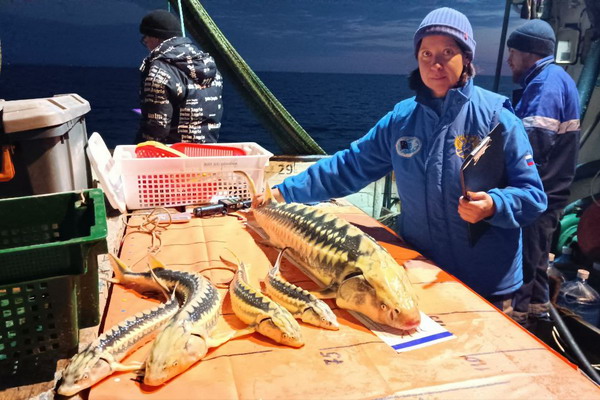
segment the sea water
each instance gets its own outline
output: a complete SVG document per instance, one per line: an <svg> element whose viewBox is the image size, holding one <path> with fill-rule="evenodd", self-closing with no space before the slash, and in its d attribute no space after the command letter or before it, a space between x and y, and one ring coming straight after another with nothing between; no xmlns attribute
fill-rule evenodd
<svg viewBox="0 0 600 400"><path fill-rule="evenodd" d="M325 151L330 154L347 147L353 141L361 137L398 102L415 94L409 89L406 75L342 74L326 73L272 72L257 71L257 75L288 111ZM140 117L131 110L139 106L139 94L140 76L137 68L84 67L31 65L3 65L0 74L0 99L11 100L47 97L64 93L77 93L91 103L91 111L85 116L88 134L96 131L100 133L110 149L120 144L133 144ZM255 142L276 154L282 154L271 134L265 129L230 82L225 80L223 94L224 110L219 142ZM509 97L513 86L510 77L502 77L499 92ZM475 84L490 90L493 83L493 76L475 76Z"/></svg>

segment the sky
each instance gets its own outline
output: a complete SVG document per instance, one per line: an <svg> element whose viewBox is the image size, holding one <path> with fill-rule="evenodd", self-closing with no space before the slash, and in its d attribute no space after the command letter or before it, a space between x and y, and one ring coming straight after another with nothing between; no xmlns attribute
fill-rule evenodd
<svg viewBox="0 0 600 400"><path fill-rule="evenodd" d="M260 71L325 72L344 73L403 74L415 69L412 37L420 22L428 12L438 7L450 6L466 14L473 26L477 47L474 61L479 74L491 75L495 73L505 2L501 0L225 0L201 0L202 4L227 38L253 70ZM137 67L148 52L140 45L139 21L150 10L169 7L167 0L0 0L0 35L3 64L26 64L92 66ZM519 19L517 11L512 9L508 33L525 21ZM506 75L510 73L505 61L507 54L505 50L502 73Z"/></svg>

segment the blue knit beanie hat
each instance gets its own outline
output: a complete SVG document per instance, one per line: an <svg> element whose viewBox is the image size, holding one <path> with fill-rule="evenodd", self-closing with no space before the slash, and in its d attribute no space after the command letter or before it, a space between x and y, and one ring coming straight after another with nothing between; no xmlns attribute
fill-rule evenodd
<svg viewBox="0 0 600 400"><path fill-rule="evenodd" d="M509 37L507 42L507 46L523 52L534 53L545 57L554 54L555 44L556 41L555 34L551 26L546 21L535 19L527 22L515 30Z"/></svg>
<svg viewBox="0 0 600 400"><path fill-rule="evenodd" d="M473 37L473 33L471 25L466 16L458 11L447 7L443 7L432 11L424 18L414 36L414 45L415 53L417 53L421 41L425 36L434 35L446 35L451 37L456 40L459 45L465 53L468 59L472 61L475 54L476 43Z"/></svg>

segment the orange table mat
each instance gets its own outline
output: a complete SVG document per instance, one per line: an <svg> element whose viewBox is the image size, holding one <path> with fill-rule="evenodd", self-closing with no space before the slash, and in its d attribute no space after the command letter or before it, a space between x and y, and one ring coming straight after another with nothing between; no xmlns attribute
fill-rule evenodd
<svg viewBox="0 0 600 400"><path fill-rule="evenodd" d="M148 387L137 381L135 373L116 373L90 389L89 399L270 399L427 398L592 398L600 398L600 392L588 379L539 341L454 278L409 249L386 228L354 207L328 206L328 210L339 214L377 239L401 264L405 263L419 298L420 309L455 335L456 339L403 353L397 353L345 311L328 300L341 325L340 331L327 331L300 322L306 345L298 349L279 345L257 333L230 341L218 348L210 350L206 357L184 373L159 387ZM189 223L172 225L159 235L161 244L157 257L171 268L201 272L215 282L228 282L233 275L229 271L207 268L227 266L219 258L232 259L229 249L250 266L250 277L256 288L278 255L278 250L261 245L262 239L246 225L253 222L251 212L238 213L242 220L232 216L193 219ZM105 318L104 329L155 304L135 293L114 285ZM137 271L146 269L145 256L152 245L152 237L146 233L128 233L119 257ZM246 326L232 313L226 289L220 289L224 302L218 329L238 329ZM296 284L311 289L317 286L285 259L281 268L283 277ZM143 360L149 348L149 343L124 360ZM134 225L141 217L133 216L129 222Z"/></svg>

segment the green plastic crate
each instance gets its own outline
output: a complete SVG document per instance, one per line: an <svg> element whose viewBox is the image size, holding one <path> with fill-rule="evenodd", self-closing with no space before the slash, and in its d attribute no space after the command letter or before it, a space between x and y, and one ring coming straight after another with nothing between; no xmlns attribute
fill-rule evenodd
<svg viewBox="0 0 600 400"><path fill-rule="evenodd" d="M56 369L56 364L59 359L69 357L77 351L79 336L76 290L73 277L66 276L1 287L0 290L0 389L53 380Z"/></svg>
<svg viewBox="0 0 600 400"><path fill-rule="evenodd" d="M96 325L99 321L98 298L98 276L97 255L106 250L107 226L103 192L99 188L79 191L6 199L0 201L0 376L8 375L17 378L27 375L40 375L40 370L59 359L72 355L77 346L79 328Z"/></svg>
<svg viewBox="0 0 600 400"><path fill-rule="evenodd" d="M0 285L3 285L64 275L76 275L85 273L87 266L87 254L91 246L105 239L107 234L106 215L103 192L99 188L80 191L5 199L0 201Z"/></svg>

